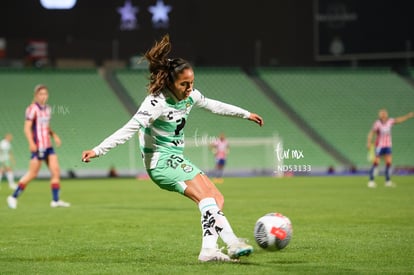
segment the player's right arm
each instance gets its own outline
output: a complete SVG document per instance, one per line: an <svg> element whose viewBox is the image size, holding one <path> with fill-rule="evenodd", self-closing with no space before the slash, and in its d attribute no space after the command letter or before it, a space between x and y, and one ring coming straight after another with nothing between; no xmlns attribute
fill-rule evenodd
<svg viewBox="0 0 414 275"><path fill-rule="evenodd" d="M372 130L370 130L367 137L367 149L370 150L372 145L372 139L374 135L374 131Z"/></svg>
<svg viewBox="0 0 414 275"><path fill-rule="evenodd" d="M24 133L29 145L29 148L30 152L36 152L38 148L34 141L32 129L33 121L34 120L30 120L26 119L24 125Z"/></svg>
<svg viewBox="0 0 414 275"><path fill-rule="evenodd" d="M33 131L32 132L33 127L33 123L35 123L35 119L37 114L36 109L34 104L31 104L30 106L26 108L25 114L24 133L29 145L29 148L30 152L35 152L39 149L38 148L34 140Z"/></svg>
<svg viewBox="0 0 414 275"><path fill-rule="evenodd" d="M375 121L370 130L367 136L367 149L370 150L373 145L372 140L376 133L378 129L377 126L377 121Z"/></svg>
<svg viewBox="0 0 414 275"><path fill-rule="evenodd" d="M153 96L149 95L144 101L136 113L126 124L104 140L97 146L90 150L83 151L82 156L82 162L89 162L91 158L93 158L104 155L112 149L119 145L119 144L123 144L127 141L142 127L146 127L150 126L155 119L161 114L162 110L162 105L159 99L158 100Z"/></svg>

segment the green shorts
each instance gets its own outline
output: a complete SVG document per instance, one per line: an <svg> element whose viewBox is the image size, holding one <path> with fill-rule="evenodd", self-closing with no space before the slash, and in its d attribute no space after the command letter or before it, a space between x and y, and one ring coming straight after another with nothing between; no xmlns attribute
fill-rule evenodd
<svg viewBox="0 0 414 275"><path fill-rule="evenodd" d="M147 172L150 177L160 188L165 190L178 192L184 194L186 187L185 181L193 179L197 174L204 174L201 170L182 155L176 154L165 154L160 157L157 164L156 168L147 170Z"/></svg>

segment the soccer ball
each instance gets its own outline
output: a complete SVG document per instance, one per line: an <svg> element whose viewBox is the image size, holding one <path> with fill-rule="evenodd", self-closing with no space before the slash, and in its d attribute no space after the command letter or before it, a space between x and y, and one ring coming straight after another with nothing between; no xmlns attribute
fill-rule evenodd
<svg viewBox="0 0 414 275"><path fill-rule="evenodd" d="M273 251L280 250L286 247L289 243L292 237L293 233L292 223L289 218L280 213L268 213L257 220L254 230L254 236L257 243L260 247L266 250Z"/></svg>

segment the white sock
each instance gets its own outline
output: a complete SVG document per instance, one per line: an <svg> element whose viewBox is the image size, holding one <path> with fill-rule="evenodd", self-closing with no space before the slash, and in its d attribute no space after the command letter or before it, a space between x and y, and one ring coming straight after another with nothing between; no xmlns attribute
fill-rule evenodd
<svg viewBox="0 0 414 275"><path fill-rule="evenodd" d="M211 218L208 213L210 213L210 209L217 207L216 201L212 198L207 198L200 201L199 205L198 205L201 213L201 217L202 237L203 237L202 242L202 250L215 249L216 249L217 242L218 236L217 232L211 228L209 219L210 220Z"/></svg>
<svg viewBox="0 0 414 275"><path fill-rule="evenodd" d="M228 245L238 241L238 239L234 233L227 219L224 215L222 211L218 208L217 204L214 198L207 198L200 201L199 207L202 217L203 243L202 248L215 248L217 243L218 236L220 236L224 242Z"/></svg>
<svg viewBox="0 0 414 275"><path fill-rule="evenodd" d="M14 177L13 172L10 171L6 173L7 178L10 186L14 185L15 184L14 179Z"/></svg>

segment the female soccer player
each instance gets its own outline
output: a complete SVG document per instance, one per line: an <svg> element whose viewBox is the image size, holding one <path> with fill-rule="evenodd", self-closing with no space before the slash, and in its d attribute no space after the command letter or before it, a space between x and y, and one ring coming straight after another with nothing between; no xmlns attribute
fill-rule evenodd
<svg viewBox="0 0 414 275"><path fill-rule="evenodd" d="M262 126L264 121L260 116L235 106L207 98L194 88L194 71L189 62L180 58L169 59L168 55L171 50L169 35L165 35L161 41L155 43L153 47L145 53L145 57L148 61L150 74L148 89L148 94L135 114L124 126L108 137L100 144L91 150L83 151L81 161L88 162L93 158L104 155L111 149L129 140L139 130L140 144L144 165L150 178L161 188L165 190L178 192L192 200L197 204L201 213L202 239L202 247L198 259L203 262L210 261L230 261L241 256L247 256L253 251L253 247L236 236L222 211L224 203L224 197L206 175L196 166L183 156L184 142L183 130L192 107L201 107L214 113L248 119ZM219 236L227 245L227 255L217 248L217 240Z"/></svg>
<svg viewBox="0 0 414 275"><path fill-rule="evenodd" d="M375 149L375 157L371 168L369 172L369 178L368 187L373 188L377 187L374 181L374 173L379 163L381 157L383 157L385 162L385 180L386 178L385 187L395 187L395 183L391 182L390 175L390 168L392 164L392 150L391 129L394 124L402 123L410 118L414 117L414 112L411 112L403 116L395 118L389 118L388 113L386 109L380 109L378 115L378 120L375 121L368 135L367 143L368 151L373 147L372 139L376 134Z"/></svg>
<svg viewBox="0 0 414 275"><path fill-rule="evenodd" d="M51 108L47 105L48 95L48 88L44 85L40 84L35 87L34 92L34 99L31 105L26 108L26 120L24 126L24 132L29 145L29 149L31 153L31 157L28 171L20 180L17 187L11 196L7 197L8 206L13 209L17 208L17 199L22 193L30 181L36 178L41 167L42 161L45 161L51 174L50 184L51 182L52 199L50 206L54 208L57 207L69 207L70 204L59 199L60 185L60 170L57 156L52 145L51 137L53 137L54 141L57 146L60 146L61 141L58 135L50 128L49 124L51 117Z"/></svg>
<svg viewBox="0 0 414 275"><path fill-rule="evenodd" d="M215 157L215 168L213 182L216 183L222 183L224 182L223 178L224 168L226 164L227 156L229 152L229 145L224 133L221 133L218 138L211 143L210 146L211 147Z"/></svg>

